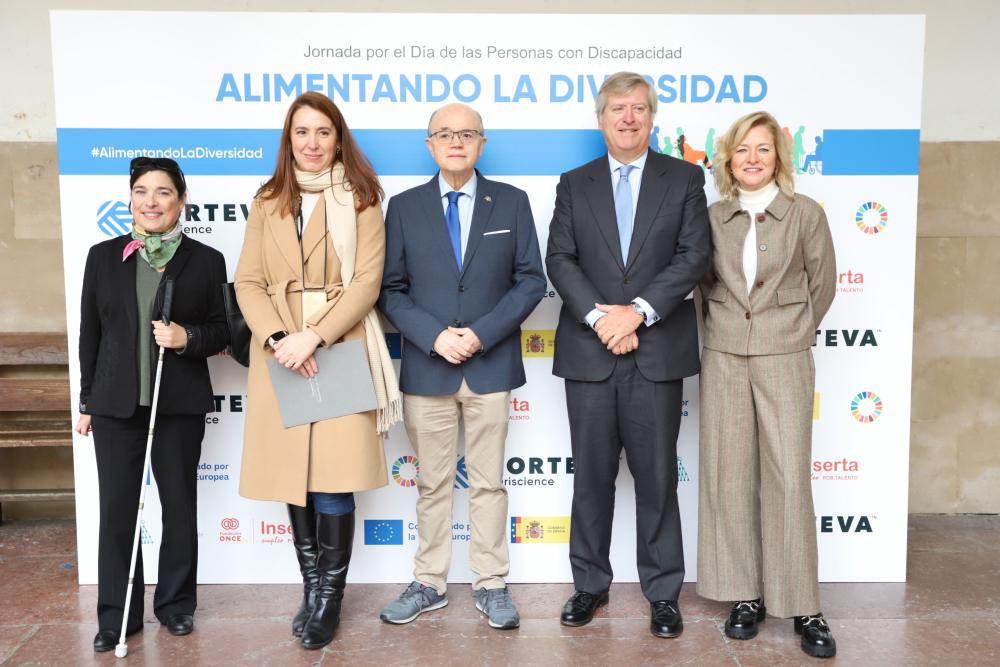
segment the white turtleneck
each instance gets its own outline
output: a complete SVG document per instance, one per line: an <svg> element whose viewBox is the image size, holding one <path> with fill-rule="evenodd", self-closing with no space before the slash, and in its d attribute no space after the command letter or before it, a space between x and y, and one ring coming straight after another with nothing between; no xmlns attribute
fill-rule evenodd
<svg viewBox="0 0 1000 667"><path fill-rule="evenodd" d="M738 190L740 206L749 214L750 222L749 229L744 242L743 251L743 266L748 296L752 290L757 272L757 237L755 220L758 213L763 213L779 192L777 183L773 180L765 186L755 191L746 191L741 188Z"/></svg>

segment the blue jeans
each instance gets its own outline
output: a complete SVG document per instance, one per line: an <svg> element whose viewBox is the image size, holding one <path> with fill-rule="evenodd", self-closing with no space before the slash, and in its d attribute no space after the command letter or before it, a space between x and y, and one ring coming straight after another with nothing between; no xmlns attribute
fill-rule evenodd
<svg viewBox="0 0 1000 667"><path fill-rule="evenodd" d="M327 515L336 516L350 513L355 510L355 505L353 493L337 493L315 492L308 492L308 500L312 501L316 512Z"/></svg>

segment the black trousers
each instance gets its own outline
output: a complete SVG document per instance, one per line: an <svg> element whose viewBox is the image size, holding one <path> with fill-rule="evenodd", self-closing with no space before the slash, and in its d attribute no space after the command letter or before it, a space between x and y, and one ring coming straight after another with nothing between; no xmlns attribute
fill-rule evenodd
<svg viewBox="0 0 1000 667"><path fill-rule="evenodd" d="M655 382L645 379L637 369L633 354L621 356L611 376L601 382L565 381L572 450L575 468L569 553L576 590L597 594L607 590L612 582L613 574L609 557L615 497L615 481L618 473L620 455L623 448L635 483L636 506L637 562L642 591L649 601L677 600L684 577L684 562L677 490L676 444L681 420L682 380Z"/></svg>
<svg viewBox="0 0 1000 667"><path fill-rule="evenodd" d="M158 582L154 596L154 614L163 622L176 613L193 614L196 607L198 537L197 530L197 470L205 428L205 415L161 415L157 416L151 455L152 472L159 490L163 527L159 555ZM100 629L120 630L124 605L149 423L150 408L139 406L129 419L94 416L92 422L99 486L100 519L98 565L98 621ZM127 628L131 630L142 625L144 585L141 546L137 555L134 584Z"/></svg>

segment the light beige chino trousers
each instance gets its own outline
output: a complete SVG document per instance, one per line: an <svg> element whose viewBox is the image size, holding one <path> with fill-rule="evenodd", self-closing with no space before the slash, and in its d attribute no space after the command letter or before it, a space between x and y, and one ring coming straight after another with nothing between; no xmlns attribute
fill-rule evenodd
<svg viewBox="0 0 1000 667"><path fill-rule="evenodd" d="M418 546L414 561L414 579L445 594L452 551L452 494L455 481L460 417L464 421L466 450L465 459L468 474L471 530L470 568L477 575L472 588L503 588L509 568L507 513L508 499L502 478L508 422L509 391L481 394L474 393L463 380L458 392L447 396L404 395L404 425L419 462L417 514L418 520Z"/></svg>
<svg viewBox="0 0 1000 667"><path fill-rule="evenodd" d="M779 355L738 356L704 348L702 357L700 431L698 570L697 592L703 597L727 602L763 598L770 615L783 618L820 612L815 518L811 489L811 444L815 370L811 350Z"/></svg>

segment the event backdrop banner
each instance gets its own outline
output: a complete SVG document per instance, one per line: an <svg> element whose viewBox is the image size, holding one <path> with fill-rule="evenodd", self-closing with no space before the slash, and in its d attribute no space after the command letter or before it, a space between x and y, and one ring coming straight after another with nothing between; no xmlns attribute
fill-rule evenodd
<svg viewBox="0 0 1000 667"><path fill-rule="evenodd" d="M647 77L660 101L649 146L705 169L709 201L718 199L711 181L714 141L739 115L763 108L776 115L793 145L798 190L821 202L827 213L837 252L838 296L815 336L816 382L812 473L822 581L904 581L905 570L914 265L924 23L923 16L762 16L187 13L53 11L51 15L69 343L76 350L82 273L88 247L129 230L128 161L138 155L175 157L189 177L189 203L183 218L184 232L223 251L231 277L239 254L249 203L260 184L273 170L282 120L290 101L304 91L320 91L337 102L390 195L424 182L436 173L424 143L429 114L446 102L465 101L483 114L488 142L479 166L484 174L527 190L543 250L559 175L603 153L593 105L601 81L618 70L633 70ZM559 297L551 287L522 328L527 384L511 392L504 484L509 491L511 582L571 581L567 547L574 474L562 381L550 374ZM245 370L228 357L210 359L217 410L209 415L198 478L201 583L292 582L298 579L284 506L238 496L244 411L249 403ZM419 464L402 428L396 427L386 441L387 487L359 494L353 582L409 582L417 531L415 508ZM696 556L698 453L698 382L686 380L678 459L687 580L694 580ZM74 435L80 582L95 583L98 521L97 482L91 440ZM636 581L633 485L622 458L611 556L617 581ZM451 581L470 582L467 471L457 458ZM142 534L148 579L156 572L160 514L155 491L147 505ZM77 356L71 353L73 392L79 389ZM145 41L151 27L166 41ZM396 358L399 334L388 334Z"/></svg>

